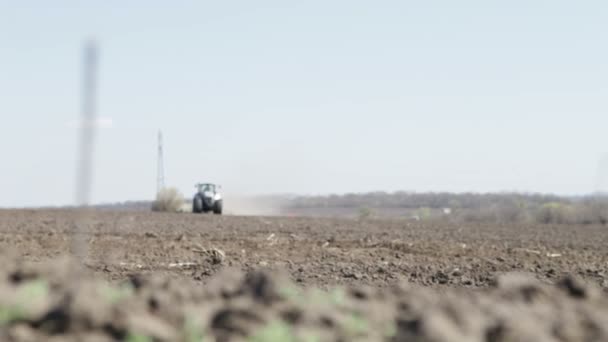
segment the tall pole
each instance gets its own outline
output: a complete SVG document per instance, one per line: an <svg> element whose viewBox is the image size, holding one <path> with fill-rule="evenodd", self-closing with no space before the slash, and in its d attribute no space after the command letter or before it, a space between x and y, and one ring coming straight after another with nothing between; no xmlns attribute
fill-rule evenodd
<svg viewBox="0 0 608 342"><path fill-rule="evenodd" d="M91 191L93 151L95 134L96 110L96 78L98 59L98 53L95 41L91 40L85 44L84 53L84 74L82 88L82 111L80 123L80 138L79 145L80 151L77 178L76 193L76 199L77 205L82 206L88 205Z"/></svg>
<svg viewBox="0 0 608 342"><path fill-rule="evenodd" d="M96 104L98 53L97 47L95 41L91 40L85 43L84 50L83 68L82 93L82 108L81 117L79 121L79 152L77 168L75 196L77 206L89 206L92 182L93 160L96 117ZM71 250L74 256L83 262L86 258L88 249L86 237L88 223L85 211L75 220L72 232Z"/></svg>
<svg viewBox="0 0 608 342"><path fill-rule="evenodd" d="M160 130L158 133L158 145L157 168L157 194L165 187L164 178L164 167L163 148L162 133Z"/></svg>

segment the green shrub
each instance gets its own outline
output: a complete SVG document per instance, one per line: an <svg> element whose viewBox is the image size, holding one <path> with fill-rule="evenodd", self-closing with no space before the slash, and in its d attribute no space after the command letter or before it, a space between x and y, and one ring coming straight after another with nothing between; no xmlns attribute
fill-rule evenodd
<svg viewBox="0 0 608 342"><path fill-rule="evenodd" d="M359 211L358 216L359 220L364 220L369 218L372 216L373 212L370 208L366 207L363 207L359 209Z"/></svg>

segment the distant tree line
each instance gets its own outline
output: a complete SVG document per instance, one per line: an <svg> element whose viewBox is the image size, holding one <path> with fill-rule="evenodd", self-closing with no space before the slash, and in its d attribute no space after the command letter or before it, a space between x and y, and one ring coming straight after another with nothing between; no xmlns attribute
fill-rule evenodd
<svg viewBox="0 0 608 342"><path fill-rule="evenodd" d="M357 208L363 206L400 208L416 208L420 207L437 208L458 208L477 209L486 207L490 204L519 202L531 204L542 204L552 202L568 202L568 199L553 195L514 193L489 193L485 194L473 193L453 193L443 192L435 193L431 192L425 193L399 191L390 193L385 192L351 193L340 195L314 196L302 196L291 198L290 205L295 208L328 207L342 207Z"/></svg>
<svg viewBox="0 0 608 342"><path fill-rule="evenodd" d="M449 208L449 219L467 222L500 222L504 223L519 222L529 222L567 224L608 224L608 197L601 195L593 195L582 197L562 197L554 195L518 193L430 193L421 193L400 191L391 193L381 192L319 196L302 196L290 198L285 205L289 208L370 208L398 208L423 210L440 214L426 215L429 219L444 218L443 209Z"/></svg>
<svg viewBox="0 0 608 342"><path fill-rule="evenodd" d="M608 224L608 196L600 194L578 197L565 197L553 195L518 193L449 193L445 192L433 193L421 193L400 191L390 193L384 192L352 193L340 195L312 196L275 195L253 196L248 200L281 208L285 212L295 209L309 209L309 213L319 208L348 208L365 217L373 217L377 209L387 208L392 209L400 209L418 219L429 220L438 219L459 222L516 223L531 222L550 224ZM182 202L173 199L182 195L160 196L154 201L133 201L95 205L97 209L118 210L164 210L168 207L177 207L173 203ZM182 199L187 203L188 199Z"/></svg>

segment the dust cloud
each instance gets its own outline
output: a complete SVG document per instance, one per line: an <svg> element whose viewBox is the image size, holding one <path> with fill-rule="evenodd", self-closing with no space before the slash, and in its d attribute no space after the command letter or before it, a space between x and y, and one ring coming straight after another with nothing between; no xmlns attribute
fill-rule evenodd
<svg viewBox="0 0 608 342"><path fill-rule="evenodd" d="M286 200L279 198L281 197L267 196L250 196L235 194L224 194L224 206L225 214L229 215L248 216L276 216L283 215L285 212Z"/></svg>

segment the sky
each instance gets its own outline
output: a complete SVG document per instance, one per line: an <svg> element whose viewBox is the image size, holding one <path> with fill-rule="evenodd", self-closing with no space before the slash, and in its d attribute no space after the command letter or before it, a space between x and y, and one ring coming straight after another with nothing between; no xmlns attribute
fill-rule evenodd
<svg viewBox="0 0 608 342"><path fill-rule="evenodd" d="M572 195L608 189L608 2L602 0L576 1L399 0L215 1L16 1L0 0L0 207L12 207L72 204L75 200L79 118L82 106L83 48L87 39L96 39L100 52L92 201L96 203L153 198L156 190L157 131L162 130L164 138L165 183L190 196L197 181L219 182L227 193L250 194L292 193L317 194L394 190L473 192L518 191Z"/></svg>

